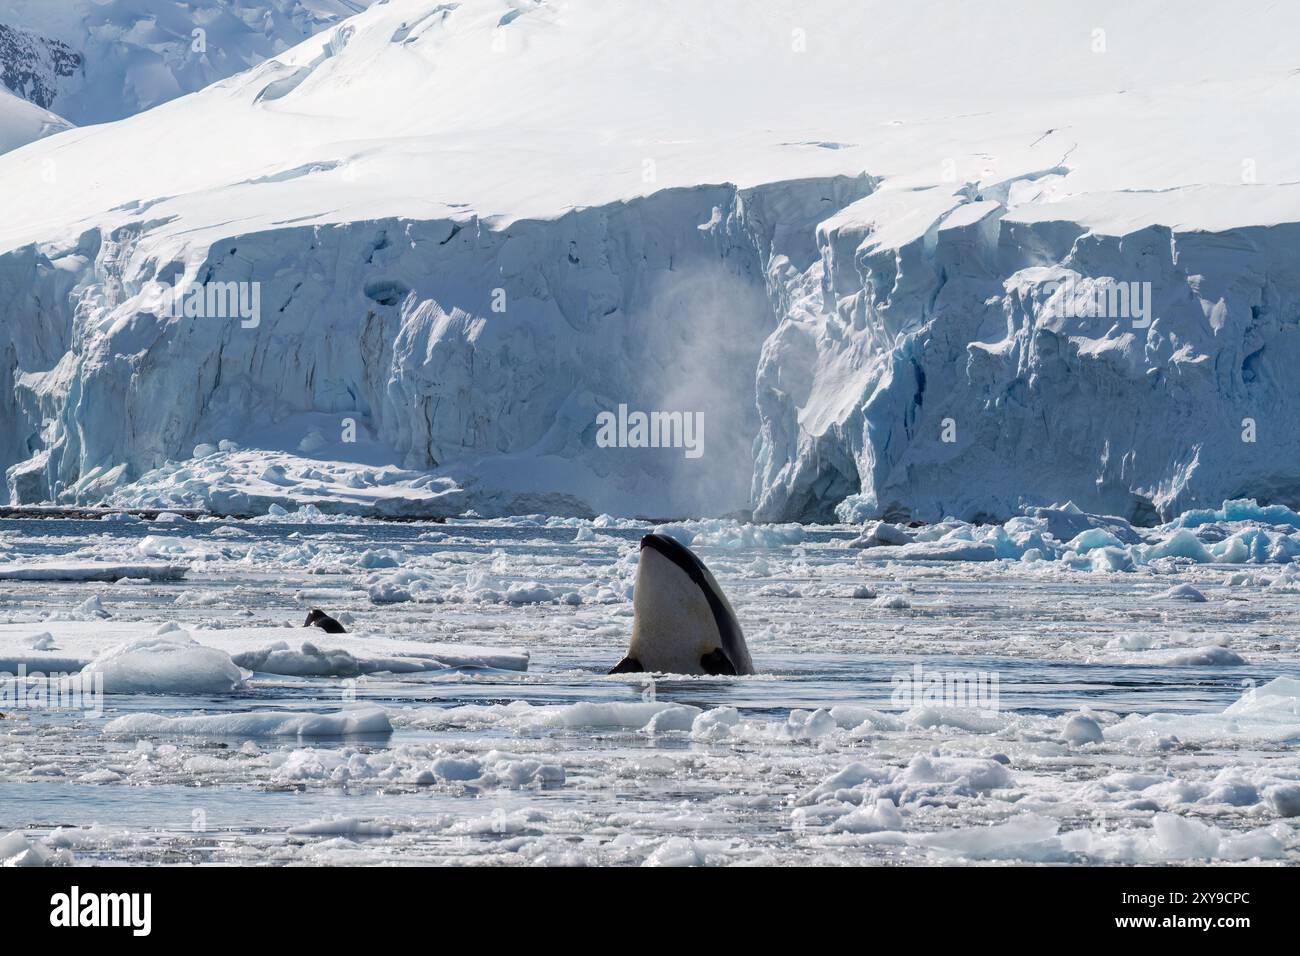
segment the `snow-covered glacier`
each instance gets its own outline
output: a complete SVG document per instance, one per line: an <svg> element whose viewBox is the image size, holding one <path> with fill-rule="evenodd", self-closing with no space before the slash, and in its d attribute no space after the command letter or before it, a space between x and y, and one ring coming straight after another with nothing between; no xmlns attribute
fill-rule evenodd
<svg viewBox="0 0 1300 956"><path fill-rule="evenodd" d="M38 139L69 128L70 124L58 116L12 94L0 86L0 152L5 152Z"/></svg>
<svg viewBox="0 0 1300 956"><path fill-rule="evenodd" d="M936 3L903 4L645 2L631 11L603 3L389 0L239 75L120 122L64 132L0 157L0 457L11 501L196 504L245 513L288 502L384 513L600 513L665 517L751 511L761 520L996 519L1060 502L1145 523L1237 498L1300 506L1300 410L1286 370L1296 366L1300 163L1280 116L1300 94L1286 42L1300 13L1269 8L1227 17L1205 2L1170 9L1009 3L995 14ZM704 454L693 460L677 449L601 448L596 416L622 407L704 413ZM261 301L256 317L173 317L159 296L190 283L252 286Z"/></svg>
<svg viewBox="0 0 1300 956"><path fill-rule="evenodd" d="M371 0L57 0L0 0L0 83L18 96L79 126L117 120L217 82L284 51L327 26L365 8Z"/></svg>

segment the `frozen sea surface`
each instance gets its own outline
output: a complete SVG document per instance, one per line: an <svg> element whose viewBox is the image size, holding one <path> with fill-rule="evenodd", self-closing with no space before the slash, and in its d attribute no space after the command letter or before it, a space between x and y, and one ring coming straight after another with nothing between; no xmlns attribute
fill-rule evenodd
<svg viewBox="0 0 1300 956"><path fill-rule="evenodd" d="M0 836L18 830L49 859L99 862L681 864L795 863L1300 861L1300 728L1296 614L1300 599L1287 563L1228 564L1168 557L1121 572L1081 569L1076 562L890 560L885 549L852 549L860 527L737 526L711 521L672 526L704 556L734 603L761 674L743 679L605 675L627 646L637 539L652 526L629 521L552 519L405 524L294 517L249 521L0 521L0 560L7 564L181 564L184 580L6 580L0 593L0 660L5 668L45 660L131 671L133 693L108 693L103 712L0 708ZM225 665L240 661L232 690L174 693L176 674L157 660ZM900 698L920 677L955 676L986 693L979 700ZM348 636L296 629L310 606L321 606L348 624ZM356 668L355 661L406 662L407 671ZM264 636L280 657L243 655Z"/></svg>

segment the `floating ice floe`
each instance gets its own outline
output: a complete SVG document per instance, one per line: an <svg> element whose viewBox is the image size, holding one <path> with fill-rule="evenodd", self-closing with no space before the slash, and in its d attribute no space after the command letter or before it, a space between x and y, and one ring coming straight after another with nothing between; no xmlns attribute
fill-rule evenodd
<svg viewBox="0 0 1300 956"><path fill-rule="evenodd" d="M1300 816L1300 783L1292 784L1276 785L1265 791L1265 797L1279 815L1285 817L1295 817Z"/></svg>
<svg viewBox="0 0 1300 956"><path fill-rule="evenodd" d="M14 831L0 837L0 867L26 867L69 866L74 863L73 853L65 848L53 848L45 841L29 837L20 831Z"/></svg>
<svg viewBox="0 0 1300 956"><path fill-rule="evenodd" d="M1092 717L1085 714L1077 714L1071 716L1067 721L1064 728L1063 735L1067 742L1076 745L1103 742L1104 738L1100 725Z"/></svg>
<svg viewBox="0 0 1300 956"><path fill-rule="evenodd" d="M528 670L529 653L515 649L397 639L361 634L326 634L320 630L289 627L238 627L182 630L173 624L80 620L43 622L39 628L20 624L0 624L0 670L16 672L20 664L29 672L68 673L82 670L103 675L105 693L219 693L237 689L249 672L305 677L350 677L381 672L409 673L460 668L481 668L514 671Z"/></svg>
<svg viewBox="0 0 1300 956"><path fill-rule="evenodd" d="M565 771L559 764L533 757L494 750L479 754L450 752L439 748L413 744L397 746L383 753L364 752L351 748L304 748L271 755L268 759L274 768L273 779L280 784L319 782L334 784L403 784L411 786L449 785L512 789L558 787L565 783Z"/></svg>
<svg viewBox="0 0 1300 956"><path fill-rule="evenodd" d="M110 647L85 666L81 674L102 681L103 692L111 694L200 694L227 693L241 688L247 674L232 662L230 655L219 649L201 645L182 631L175 630L129 641Z"/></svg>
<svg viewBox="0 0 1300 956"><path fill-rule="evenodd" d="M480 569L467 572L464 584L441 584L424 571L406 570L370 578L366 583L366 593L373 604L385 604L405 602L528 605L559 604L571 606L581 605L587 599L578 591L558 591L534 581L511 582ZM593 582L583 587L590 597L599 598L599 586Z"/></svg>
<svg viewBox="0 0 1300 956"><path fill-rule="evenodd" d="M346 677L384 672L395 673L412 673L453 668L490 668L508 670L523 670L527 668L528 655L449 645L424 645L417 654L376 653L384 648L375 648L359 656L345 649L331 646L333 642L307 641L292 645L286 641L279 641L264 647L235 653L232 658L236 664L255 672L302 677Z"/></svg>
<svg viewBox="0 0 1300 956"><path fill-rule="evenodd" d="M912 543L913 535L909 530L899 525L881 521L873 521L866 524L858 537L849 543L849 547L856 548L868 548L884 546L902 546Z"/></svg>
<svg viewBox="0 0 1300 956"><path fill-rule="evenodd" d="M364 707L330 713L251 712L173 717L149 713L128 714L110 721L103 728L104 734L129 736L140 735L168 735L214 737L340 737L356 735L389 735L393 730L385 710L379 707Z"/></svg>
<svg viewBox="0 0 1300 956"><path fill-rule="evenodd" d="M1106 742L1156 742L1173 734L1185 743L1227 741L1235 739L1252 739L1282 743L1300 741L1300 681L1292 678L1277 678L1261 686L1249 688L1242 697L1219 714L1163 714L1131 715L1104 729Z"/></svg>
<svg viewBox="0 0 1300 956"><path fill-rule="evenodd" d="M644 731L651 734L672 731L690 731L703 711L694 706L661 702L585 702L550 706L532 705L524 700L504 705L468 705L450 708L426 708L398 711L393 718L397 726L430 729L497 726L520 733L535 733L547 731L580 731L603 730Z"/></svg>
<svg viewBox="0 0 1300 956"><path fill-rule="evenodd" d="M748 524L729 519L706 519L658 525L653 529L654 533L666 535L689 547L711 547L731 549L771 549L802 543L807 532L804 526L796 523L774 524Z"/></svg>
<svg viewBox="0 0 1300 956"><path fill-rule="evenodd" d="M1290 564L1300 553L1300 515L1281 505L1262 507L1250 499L1226 501L1220 510L1188 513L1174 522L1150 529L1136 529L1123 518L1086 514L1071 505L1058 508L1027 508L1024 514L1000 524L976 525L952 518L911 530L871 521L849 546L862 549L861 561L1052 561L1078 571L1129 572L1167 560L1192 564ZM1196 588L1184 584L1171 589L1165 596L1172 599L1198 601Z"/></svg>
<svg viewBox="0 0 1300 956"><path fill-rule="evenodd" d="M102 598L98 595L94 595L81 603L74 609L67 611L53 611L44 619L48 622L69 622L102 620L112 617L111 613L103 605Z"/></svg>
<svg viewBox="0 0 1300 956"><path fill-rule="evenodd" d="M987 827L960 828L951 832L903 835L902 842L933 849L952 857L971 860L1014 860L1038 862L1063 862L1086 858L1110 862L1126 861L1156 863L1173 861L1274 859L1284 857L1287 848L1279 833L1268 827L1237 834L1203 822L1170 813L1155 814L1150 827L1129 826L1110 829L1079 828L1062 832L1060 822L1031 812L1003 823Z"/></svg>
<svg viewBox="0 0 1300 956"><path fill-rule="evenodd" d="M331 819L315 821L289 828L287 832L291 835L300 836L335 836L387 838L393 835L392 827L358 819L354 817L340 817Z"/></svg>
<svg viewBox="0 0 1300 956"><path fill-rule="evenodd" d="M1240 666L1248 663L1241 655L1227 648L1215 645L1174 650L1154 653L1145 659L1153 663L1176 666Z"/></svg>
<svg viewBox="0 0 1300 956"><path fill-rule="evenodd" d="M13 562L0 564L0 580L27 581L88 581L113 582L123 578L141 578L157 581L173 581L183 578L187 570L185 565L148 563L118 563L95 561L80 562Z"/></svg>
<svg viewBox="0 0 1300 956"><path fill-rule="evenodd" d="M149 557L191 562L200 561L213 561L223 558L230 559L237 553L230 548L217 543L188 536L158 535L151 534L141 539L136 546L140 553Z"/></svg>

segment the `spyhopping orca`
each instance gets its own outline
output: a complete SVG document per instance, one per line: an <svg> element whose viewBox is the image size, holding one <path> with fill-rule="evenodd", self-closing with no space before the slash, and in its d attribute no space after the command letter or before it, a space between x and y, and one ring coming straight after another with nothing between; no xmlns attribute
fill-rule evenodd
<svg viewBox="0 0 1300 956"><path fill-rule="evenodd" d="M303 627L317 627L328 633L346 633L345 629L341 623L318 609L314 608L309 612Z"/></svg>
<svg viewBox="0 0 1300 956"><path fill-rule="evenodd" d="M695 554L674 539L657 533L643 536L634 593L634 623L628 654L609 673L646 672L741 675L754 673L751 657L735 614L712 574Z"/></svg>

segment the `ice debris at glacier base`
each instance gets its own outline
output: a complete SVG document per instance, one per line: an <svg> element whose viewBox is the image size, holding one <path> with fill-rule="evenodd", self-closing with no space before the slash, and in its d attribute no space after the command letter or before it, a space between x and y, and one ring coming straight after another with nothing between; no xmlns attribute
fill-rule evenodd
<svg viewBox="0 0 1300 956"><path fill-rule="evenodd" d="M1123 517L1088 515L1072 504L1050 508L1028 508L1026 513L998 524L974 524L954 518L914 528L883 522L869 522L849 547L862 549L862 561L1050 561L1080 571L1129 571L1170 561L1200 564L1291 564L1300 551L1300 514L1280 505L1261 507L1253 500L1225 501L1222 508L1189 512L1173 522L1153 528L1135 528ZM1171 588L1163 597L1173 600L1205 601L1204 595L1186 582Z"/></svg>

